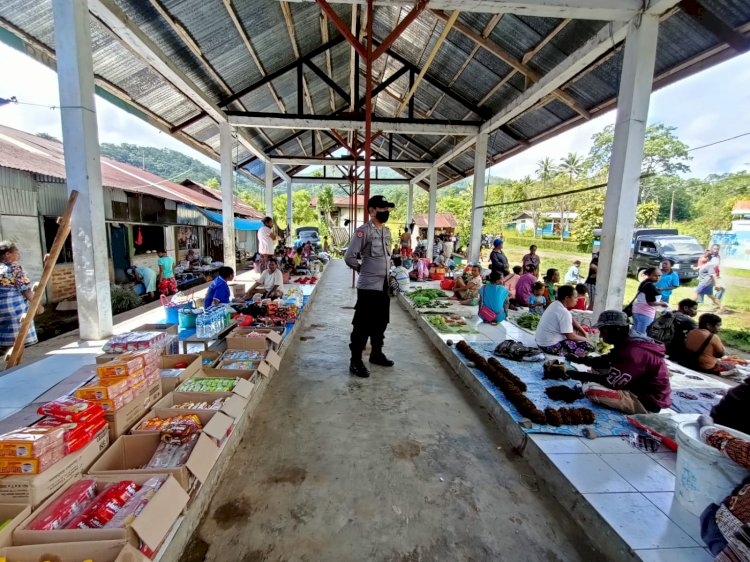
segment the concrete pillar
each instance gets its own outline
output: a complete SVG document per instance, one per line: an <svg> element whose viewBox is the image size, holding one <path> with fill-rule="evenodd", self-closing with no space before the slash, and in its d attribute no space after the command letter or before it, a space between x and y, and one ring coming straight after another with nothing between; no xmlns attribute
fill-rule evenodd
<svg viewBox="0 0 750 562"><path fill-rule="evenodd" d="M273 217L273 185L274 175L273 168L270 162L267 162L265 169L265 188L264 199L266 216Z"/></svg>
<svg viewBox="0 0 750 562"><path fill-rule="evenodd" d="M90 32L90 18L86 0L54 0L53 9L58 79L67 186L80 192L73 213L71 231L80 337L85 340L104 339L112 334L112 315L104 206L94 90L94 79Z"/></svg>
<svg viewBox="0 0 750 562"><path fill-rule="evenodd" d="M484 206L485 198L485 176L488 141L488 132L483 132L478 135L475 147L475 159L473 185L472 206L471 235L469 246L470 246L470 254L469 259L470 263L478 263L480 258L481 243L484 209L479 207Z"/></svg>
<svg viewBox="0 0 750 562"><path fill-rule="evenodd" d="M594 310L594 318L605 309L621 310L623 306L625 284L639 191L642 158L658 36L658 16L643 15L639 27L632 26L626 40L619 94L614 139L610 164L597 278L597 288Z"/></svg>
<svg viewBox="0 0 750 562"><path fill-rule="evenodd" d="M295 237L293 227L293 213L292 182L288 180L287 185L287 204L286 215L289 234L289 240L287 240L287 245L292 245Z"/></svg>
<svg viewBox="0 0 750 562"><path fill-rule="evenodd" d="M427 259L431 261L433 260L433 254L435 233L436 211L437 180L438 172L437 167L433 167L430 170L429 207L428 216L427 250Z"/></svg>
<svg viewBox="0 0 750 562"><path fill-rule="evenodd" d="M232 147L233 143L231 124L222 121L219 125L220 135L220 154L221 176L222 204L223 261L225 265L236 270L236 261L234 211Z"/></svg>

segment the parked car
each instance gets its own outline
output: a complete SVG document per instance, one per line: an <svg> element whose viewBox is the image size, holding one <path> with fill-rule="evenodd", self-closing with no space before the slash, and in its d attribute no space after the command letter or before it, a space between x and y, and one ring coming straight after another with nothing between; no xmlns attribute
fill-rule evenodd
<svg viewBox="0 0 750 562"><path fill-rule="evenodd" d="M636 229L633 234L628 271L629 275L637 278L640 271L652 267L659 267L662 261L669 260L673 262L673 269L678 275L681 282L689 281L697 277L697 272L693 268L705 251L702 245L693 237L679 234L677 229ZM598 255L602 231L598 228L594 233L593 255Z"/></svg>
<svg viewBox="0 0 750 562"><path fill-rule="evenodd" d="M293 246L298 247L307 243L307 242L311 242L313 247L316 252L322 251L322 241L320 237L319 230L317 227L309 226L303 226L295 229L296 238Z"/></svg>

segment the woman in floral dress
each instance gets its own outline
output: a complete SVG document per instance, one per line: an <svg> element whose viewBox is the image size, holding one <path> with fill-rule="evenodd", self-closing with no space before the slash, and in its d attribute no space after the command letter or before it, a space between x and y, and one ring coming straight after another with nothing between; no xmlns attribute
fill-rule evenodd
<svg viewBox="0 0 750 562"><path fill-rule="evenodd" d="M3 240L0 244L0 349L9 348L13 346L18 333L23 315L28 311L29 302L33 295L30 280L20 263L20 251L16 245ZM24 341L25 345L35 344L38 340L33 322ZM36 314L40 314L43 310L41 305Z"/></svg>

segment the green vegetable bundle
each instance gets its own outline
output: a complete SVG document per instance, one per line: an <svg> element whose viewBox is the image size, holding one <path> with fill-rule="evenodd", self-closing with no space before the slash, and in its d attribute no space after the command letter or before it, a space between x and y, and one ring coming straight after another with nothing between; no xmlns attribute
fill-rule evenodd
<svg viewBox="0 0 750 562"><path fill-rule="evenodd" d="M428 300L433 300L441 298L445 298L447 296L442 290L436 289L417 289L406 294L410 298L415 302L419 302L416 299L426 298Z"/></svg>
<svg viewBox="0 0 750 562"><path fill-rule="evenodd" d="M525 314L517 318L516 323L521 327L532 330L536 330L540 319L540 315Z"/></svg>

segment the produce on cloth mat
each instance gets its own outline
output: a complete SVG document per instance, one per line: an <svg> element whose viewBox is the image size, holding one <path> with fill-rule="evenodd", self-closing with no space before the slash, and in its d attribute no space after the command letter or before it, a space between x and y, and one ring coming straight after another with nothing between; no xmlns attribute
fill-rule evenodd
<svg viewBox="0 0 750 562"><path fill-rule="evenodd" d="M536 330L541 317L540 315L526 314L518 317L515 321L520 327L525 328L531 330Z"/></svg>
<svg viewBox="0 0 750 562"><path fill-rule="evenodd" d="M418 289L406 293L406 296L413 300L413 301L417 302L416 298L426 298L427 301L442 298L446 298L448 295L441 290L437 289Z"/></svg>
<svg viewBox="0 0 750 562"><path fill-rule="evenodd" d="M499 362L491 357L489 362L465 341L456 343L456 349L468 359L473 362L477 369L483 372L493 384L499 388L510 402L514 405L521 415L538 424L549 424L555 426L566 424L570 425L591 424L595 421L595 414L588 408L564 408L556 409L548 407L543 411L539 410L523 393L525 389L525 384L523 390L515 384L514 380L520 380Z"/></svg>
<svg viewBox="0 0 750 562"><path fill-rule="evenodd" d="M545 388L545 392L551 400L560 401L571 403L583 398L583 396L577 389L564 385L556 385Z"/></svg>

